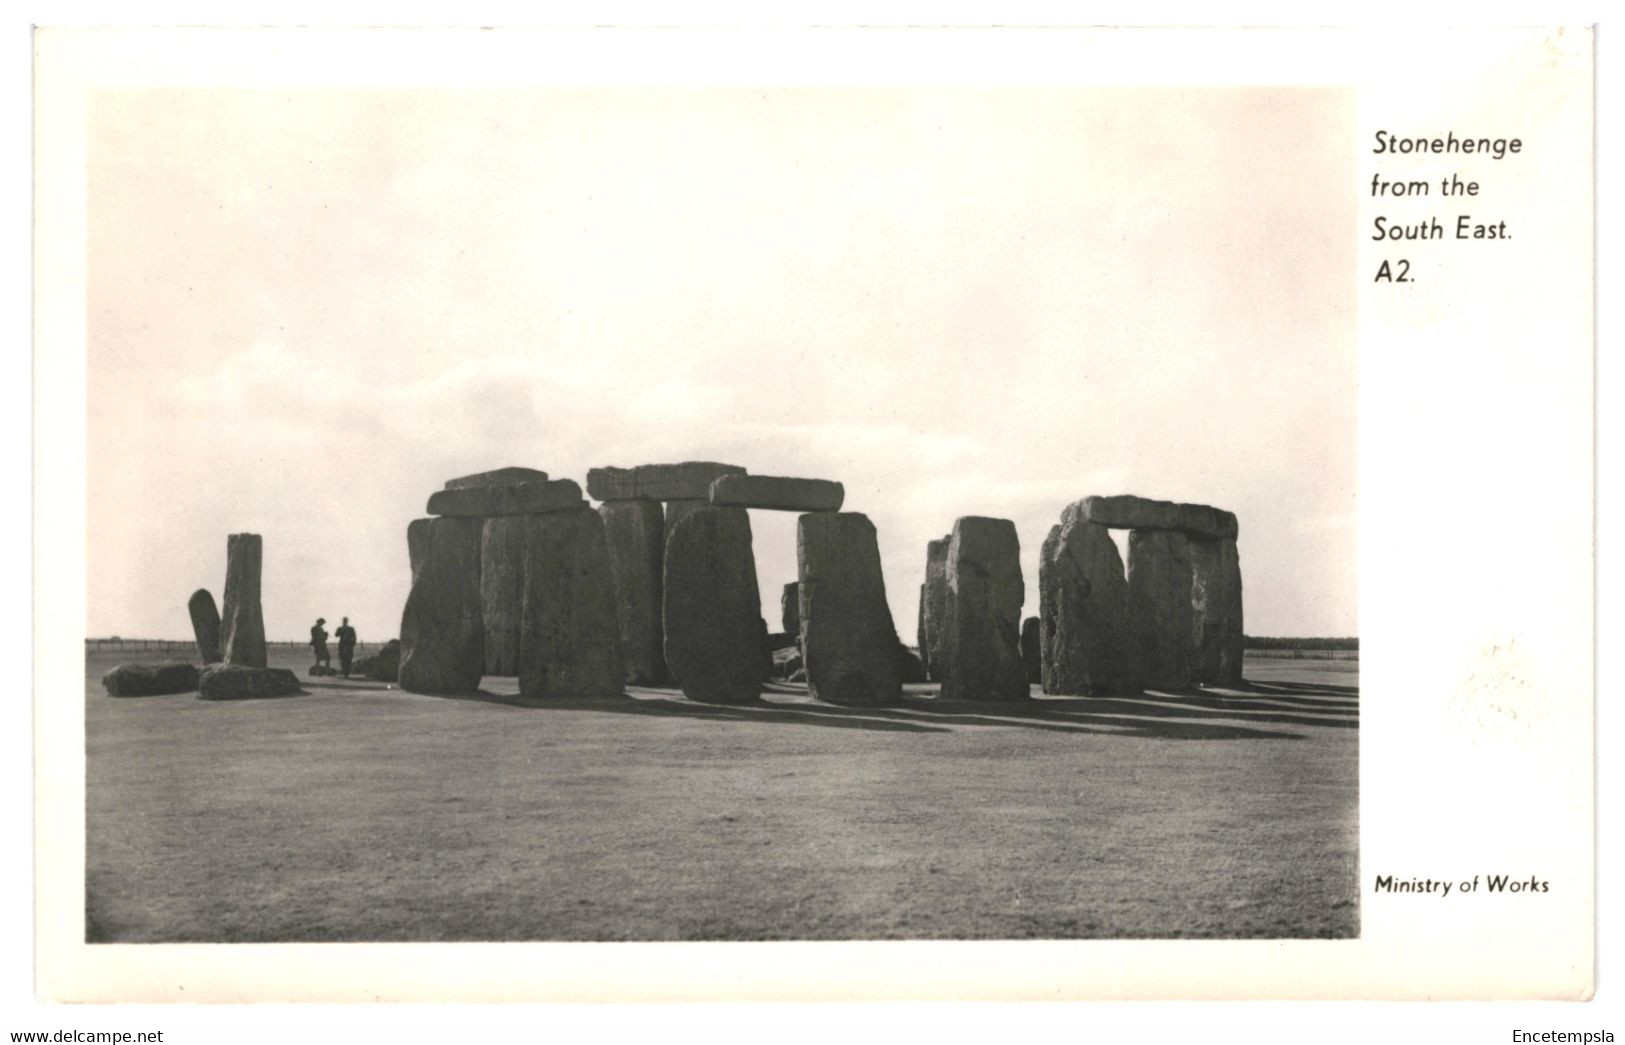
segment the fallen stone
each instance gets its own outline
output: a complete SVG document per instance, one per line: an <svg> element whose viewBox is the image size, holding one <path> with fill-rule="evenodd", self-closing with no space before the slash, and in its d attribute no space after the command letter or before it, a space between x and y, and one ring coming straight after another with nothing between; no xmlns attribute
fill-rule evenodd
<svg viewBox="0 0 1625 1045"><path fill-rule="evenodd" d="M941 681L944 662L941 648L947 633L948 594L947 573L947 555L952 540L950 535L940 539L928 542L928 551L925 583L922 587L922 598L917 640L921 658L930 680Z"/></svg>
<svg viewBox="0 0 1625 1045"><path fill-rule="evenodd" d="M1020 649L1028 683L1035 684L1042 682L1040 634L1039 619L1035 617L1028 617L1022 623L1020 637Z"/></svg>
<svg viewBox="0 0 1625 1045"><path fill-rule="evenodd" d="M520 694L528 698L589 698L617 696L623 692L626 676L622 659L615 590L604 523L597 511L584 506L576 511L534 515L525 518L524 592L519 675Z"/></svg>
<svg viewBox="0 0 1625 1045"><path fill-rule="evenodd" d="M444 484L445 489L459 489L475 487L510 486L523 483L546 482L549 478L546 472L524 467L512 466L451 479Z"/></svg>
<svg viewBox="0 0 1625 1045"><path fill-rule="evenodd" d="M1238 523L1234 514L1211 506L1160 501L1129 495L1090 496L1073 503L1063 510L1062 522L1085 521L1110 528L1174 530L1194 536L1213 538L1234 538L1238 532Z"/></svg>
<svg viewBox="0 0 1625 1045"><path fill-rule="evenodd" d="M520 635L524 590L524 558L526 543L526 516L501 516L484 519L481 525L479 577L483 634L483 675L512 677L519 675Z"/></svg>
<svg viewBox="0 0 1625 1045"><path fill-rule="evenodd" d="M666 501L681 500L708 501L712 483L721 476L746 473L743 467L712 462L681 462L683 463L642 465L634 468L603 467L590 469L587 478L587 490L592 497L601 501L630 500L637 499Z"/></svg>
<svg viewBox="0 0 1625 1045"><path fill-rule="evenodd" d="M1019 562L1019 543L1013 521L970 516L956 519L946 560L948 596L946 633L942 646L942 697L949 700L1016 701L1030 698L1019 642L1020 612L1024 597L1024 585Z"/></svg>
<svg viewBox="0 0 1625 1045"><path fill-rule="evenodd" d="M798 590L804 657L811 696L828 703L850 706L876 706L896 703L901 697L899 646L886 597L875 527L862 513L816 512L802 515L798 521Z"/></svg>
<svg viewBox="0 0 1625 1045"><path fill-rule="evenodd" d="M1127 586L1122 559L1107 529L1100 525L1076 520L1051 528L1040 555L1040 646L1043 693L1055 695L1093 695L1137 692L1139 688L1133 667L1127 623Z"/></svg>
<svg viewBox="0 0 1625 1045"><path fill-rule="evenodd" d="M686 696L699 702L736 704L757 701L762 683L760 605L748 514L744 509L703 507L688 513L670 532L665 551L663 605L666 663Z"/></svg>
<svg viewBox="0 0 1625 1045"><path fill-rule="evenodd" d="M666 679L663 643L662 608L662 587L664 548L664 514L660 501L616 501L603 503L597 510L603 521L615 594L623 661L628 684L659 685Z"/></svg>
<svg viewBox="0 0 1625 1045"><path fill-rule="evenodd" d="M291 696L302 692L298 678L290 669L274 668L259 668L235 664L220 664L206 667L200 674L198 689L200 699L211 700L249 699Z"/></svg>
<svg viewBox="0 0 1625 1045"><path fill-rule="evenodd" d="M430 496L426 512L432 516L484 518L576 510L586 506L579 485L571 479L523 483L509 486L479 486L440 490Z"/></svg>
<svg viewBox="0 0 1625 1045"><path fill-rule="evenodd" d="M1234 540L1203 541L1194 539L1190 545L1192 573L1192 623L1193 645L1190 674L1192 682L1231 685L1242 682L1243 621L1239 559Z"/></svg>
<svg viewBox="0 0 1625 1045"><path fill-rule="evenodd" d="M799 599L799 587L798 582L791 582L783 586L781 597L781 619L784 632L793 637L799 644L800 626Z"/></svg>
<svg viewBox="0 0 1625 1045"><path fill-rule="evenodd" d="M102 682L107 693L114 697L139 697L191 692L198 689L200 672L196 666L185 662L171 661L152 664L127 664L114 667L103 675Z"/></svg>
<svg viewBox="0 0 1625 1045"><path fill-rule="evenodd" d="M364 677L382 681L396 681L398 675L399 653L399 641L392 639L381 648L377 653L356 659L352 665L351 676L356 677Z"/></svg>
<svg viewBox="0 0 1625 1045"><path fill-rule="evenodd" d="M341 673L339 670L326 665L316 664L309 668L307 674L316 677L322 677L337 676Z"/></svg>
<svg viewBox="0 0 1625 1045"><path fill-rule="evenodd" d="M1149 689L1183 689L1190 684L1192 633L1192 576L1190 538L1175 530L1130 530L1127 571L1129 643L1139 681Z"/></svg>
<svg viewBox="0 0 1625 1045"><path fill-rule="evenodd" d="M188 609L199 654L205 664L221 662L221 618L212 594L207 589L199 589L189 598Z"/></svg>
<svg viewBox="0 0 1625 1045"><path fill-rule="evenodd" d="M804 666L798 666L788 677L785 681L795 683L806 684L807 680L807 673Z"/></svg>
<svg viewBox="0 0 1625 1045"><path fill-rule="evenodd" d="M261 600L262 541L260 535L243 533L228 535L227 573L223 596L223 610L221 626L221 659L226 663L264 668L267 662Z"/></svg>
<svg viewBox="0 0 1625 1045"><path fill-rule="evenodd" d="M735 474L722 476L714 481L710 488L709 498L712 505L803 512L838 512L844 500L844 488L842 483L824 480Z"/></svg>
<svg viewBox="0 0 1625 1045"><path fill-rule="evenodd" d="M797 671L803 668L803 661L798 648L793 646L775 651L774 657L775 661L772 677L780 679L786 679Z"/></svg>
<svg viewBox="0 0 1625 1045"><path fill-rule="evenodd" d="M400 630L401 656L398 679L403 689L421 693L453 693L477 691L484 668L484 636L481 583L482 520L472 518L442 517L415 520L408 526L408 544L416 564Z"/></svg>

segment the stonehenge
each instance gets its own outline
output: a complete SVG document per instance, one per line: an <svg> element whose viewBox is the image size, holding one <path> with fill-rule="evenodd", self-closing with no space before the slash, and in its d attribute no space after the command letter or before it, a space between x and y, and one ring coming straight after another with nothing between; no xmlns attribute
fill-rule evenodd
<svg viewBox="0 0 1625 1045"><path fill-rule="evenodd" d="M1019 543L1014 525L1010 520L966 515L955 521L946 555L946 620L939 652L932 657L933 664L941 663L942 697L949 700L1014 701L1029 699L1030 693L1019 644L1020 612L1024 597L1024 583L1019 564Z"/></svg>
<svg viewBox="0 0 1625 1045"><path fill-rule="evenodd" d="M526 524L525 516L505 515L483 520L481 529L479 571L481 618L483 633L483 675L518 676L520 635L525 579L524 563Z"/></svg>
<svg viewBox="0 0 1625 1045"><path fill-rule="evenodd" d="M414 563L411 584L400 627L401 655L398 680L405 690L426 693L463 692L477 690L484 667L483 597L480 572L483 525L481 519L447 516L415 520L408 526L408 543Z"/></svg>
<svg viewBox="0 0 1625 1045"><path fill-rule="evenodd" d="M290 669L255 667L231 663L209 665L199 675L197 686L200 700L232 700L292 696L302 692L297 676Z"/></svg>
<svg viewBox="0 0 1625 1045"><path fill-rule="evenodd" d="M823 480L733 474L720 477L712 483L708 497L712 505L814 513L839 511L844 499L844 487L840 483Z"/></svg>
<svg viewBox="0 0 1625 1045"><path fill-rule="evenodd" d="M124 664L116 666L103 675L102 682L106 692L112 697L138 697L162 695L197 691L199 687L199 670L195 665L182 661L170 661L156 664Z"/></svg>
<svg viewBox="0 0 1625 1045"><path fill-rule="evenodd" d="M228 534L227 559L227 573L223 595L223 608L221 624L221 658L224 663L259 668L266 668L266 648L261 601L262 540L259 534Z"/></svg>
<svg viewBox="0 0 1625 1045"><path fill-rule="evenodd" d="M925 582L922 586L917 639L920 657L928 678L933 681L941 681L941 644L946 632L947 599L948 595L946 567L948 550L951 543L951 535L928 542Z"/></svg>
<svg viewBox="0 0 1625 1045"><path fill-rule="evenodd" d="M799 606L799 582L789 582L783 586L781 598L781 618L782 628L785 633L800 641L801 621Z"/></svg>
<svg viewBox="0 0 1625 1045"><path fill-rule="evenodd" d="M875 528L864 514L847 512L824 512L803 514L798 521L797 542L799 611L809 692L817 699L840 705L873 706L894 703L901 697L902 662L886 595Z"/></svg>
<svg viewBox="0 0 1625 1045"><path fill-rule="evenodd" d="M625 680L615 591L603 519L591 508L583 506L574 510L530 515L522 519L523 585L518 674L521 694L528 698L587 698L621 694Z"/></svg>
<svg viewBox="0 0 1625 1045"><path fill-rule="evenodd" d="M221 618L212 594L206 589L198 589L188 600L188 609L200 658L206 664L221 662Z"/></svg>
<svg viewBox="0 0 1625 1045"><path fill-rule="evenodd" d="M1195 684L1236 684L1242 680L1243 618L1236 515L1211 506L1168 502L1127 495L1086 497L1067 506L1045 543L1040 564L1040 642L1044 693L1082 695L1155 689L1179 689ZM1116 528L1129 530L1126 568L1108 531Z"/></svg>
<svg viewBox="0 0 1625 1045"><path fill-rule="evenodd" d="M1030 684L1040 683L1042 679L1039 619L1035 617L1029 617L1023 620L1019 637L1021 655L1028 682Z"/></svg>
<svg viewBox="0 0 1625 1045"><path fill-rule="evenodd" d="M663 605L665 660L683 694L698 702L732 704L756 701L765 678L762 661L763 637L759 595L748 515L744 509L705 507L693 510L672 529L665 551Z"/></svg>
<svg viewBox="0 0 1625 1045"><path fill-rule="evenodd" d="M667 676L663 647L662 599L665 535L664 511L661 502L635 500L605 502L597 509L603 522L616 603L623 662L628 684L660 685Z"/></svg>

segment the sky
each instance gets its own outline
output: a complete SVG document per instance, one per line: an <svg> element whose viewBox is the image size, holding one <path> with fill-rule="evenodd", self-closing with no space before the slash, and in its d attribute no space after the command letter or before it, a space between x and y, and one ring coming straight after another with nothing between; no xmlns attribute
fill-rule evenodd
<svg viewBox="0 0 1625 1045"><path fill-rule="evenodd" d="M396 636L410 580L404 532L446 478L516 464L584 483L588 468L700 459L740 464L753 473L836 479L877 528L888 599L901 637L912 643L927 546L966 514L1010 518L1018 528L1029 615L1037 614L1038 548L1066 505L1086 495L1122 493L1218 505L1239 515L1246 631L1261 635L1357 635L1355 206L1352 92L1309 88L602 88L569 89L138 89L94 94L87 141L87 636L189 638L188 595L223 587L227 534L261 533L267 637L300 640L316 617L350 617L365 643ZM795 579L795 515L751 512L764 615L776 630L781 585Z"/></svg>

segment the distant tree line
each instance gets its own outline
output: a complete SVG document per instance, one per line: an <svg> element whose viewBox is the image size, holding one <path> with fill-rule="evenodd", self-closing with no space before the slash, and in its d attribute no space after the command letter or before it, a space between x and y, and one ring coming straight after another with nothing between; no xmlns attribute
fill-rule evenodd
<svg viewBox="0 0 1625 1045"><path fill-rule="evenodd" d="M1359 641L1357 637L1278 637L1244 636L1244 649L1317 650L1359 650Z"/></svg>

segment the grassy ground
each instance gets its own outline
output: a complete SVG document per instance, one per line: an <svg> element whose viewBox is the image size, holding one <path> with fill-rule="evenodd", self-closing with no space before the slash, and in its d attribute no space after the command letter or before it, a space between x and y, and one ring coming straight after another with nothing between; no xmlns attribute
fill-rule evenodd
<svg viewBox="0 0 1625 1045"><path fill-rule="evenodd" d="M801 687L773 686L758 706L737 709L696 706L676 691L637 689L620 701L571 706L520 707L512 679L489 679L480 699L423 698L372 682L306 678L300 653L272 655L306 679L306 696L217 704L186 695L133 699L105 697L98 678L120 655L93 656L87 666L88 827L87 936L93 941L613 940L1174 937L1345 937L1357 935L1357 662L1248 660L1246 689L1124 699L1046 698L1020 708L935 702L932 687L912 687L905 708L860 711L811 703Z"/></svg>

